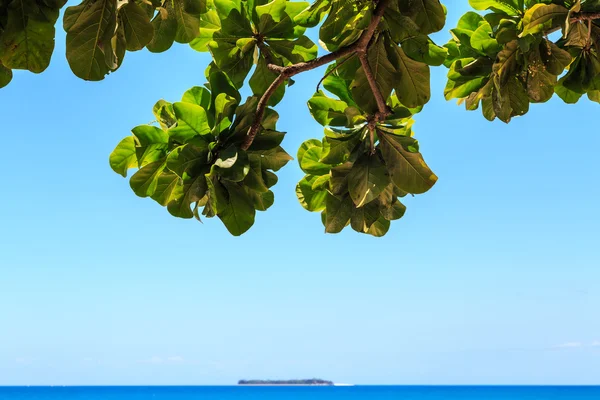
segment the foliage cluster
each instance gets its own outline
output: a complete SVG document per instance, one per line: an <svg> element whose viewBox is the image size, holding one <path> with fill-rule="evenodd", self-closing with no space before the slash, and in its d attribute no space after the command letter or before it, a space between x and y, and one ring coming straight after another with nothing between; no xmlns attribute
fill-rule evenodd
<svg viewBox="0 0 600 400"><path fill-rule="evenodd" d="M297 197L305 209L321 213L326 232L336 233L348 226L358 232L382 237L389 229L390 221L400 219L407 210L399 199L429 191L438 179L424 160L412 131L413 118L430 100L430 67L445 66L449 71L445 99L456 99L470 110L481 109L485 118L507 122L528 112L531 103L547 102L555 93L567 103L576 103L583 95L600 103L600 0L468 0L474 10L466 13L451 32L452 38L445 46L437 46L429 35L444 29L447 9L437 0L315 0L311 3L292 0L87 0L64 10L63 26L66 32L66 57L75 76L95 82L121 67L127 51L166 52L175 42L188 43L194 50L210 52L212 61L205 71L207 84L187 91L179 103L158 102L154 108L156 124L134 127L132 135L122 140L110 157L111 168L125 177L129 168L137 169L129 181L135 194L155 200L179 218L219 217L231 234L241 235L253 225L256 211L266 211L275 201L271 188L277 181L276 172L292 159L280 146L285 134L276 130L278 115L272 108L281 102L297 74L327 65L326 71L307 107L314 119L324 127L324 137L303 142L296 159L306 175L297 185ZM54 47L55 25L66 0L0 0L0 88L11 82L13 68L39 73L48 66ZM326 52L319 57L318 45L305 34L309 28L318 29L319 44ZM239 92L246 84L253 94L243 102Z"/></svg>

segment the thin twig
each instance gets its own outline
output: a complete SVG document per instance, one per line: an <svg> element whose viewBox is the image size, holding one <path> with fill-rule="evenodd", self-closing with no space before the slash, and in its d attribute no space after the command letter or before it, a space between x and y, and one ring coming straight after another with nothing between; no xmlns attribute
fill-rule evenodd
<svg viewBox="0 0 600 400"><path fill-rule="evenodd" d="M261 128L261 123L270 97L274 94L278 87L288 79L299 73L311 70L330 63L342 57L360 52L365 53L382 18L385 10L391 0L381 0L377 4L369 25L356 42L350 45L328 54L309 61L291 65L286 67L279 66L273 63L269 63L268 67L271 71L279 73L278 78L274 81L261 98L258 104L254 120L241 147L244 151L248 149ZM378 116L389 114L384 100L383 107L379 109ZM382 97L376 85L374 86L379 93L379 97ZM377 92L375 96L377 99Z"/></svg>
<svg viewBox="0 0 600 400"><path fill-rule="evenodd" d="M352 58L352 55L349 56L343 60L336 63L335 67L328 71L321 79L318 83L317 87L316 88L316 92L320 91L320 86L326 78L327 78L332 74L340 67L345 63Z"/></svg>

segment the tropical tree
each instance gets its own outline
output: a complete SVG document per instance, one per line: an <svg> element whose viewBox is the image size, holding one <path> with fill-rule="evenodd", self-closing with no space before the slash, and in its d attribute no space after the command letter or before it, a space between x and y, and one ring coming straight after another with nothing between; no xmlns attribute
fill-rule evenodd
<svg viewBox="0 0 600 400"><path fill-rule="evenodd" d="M275 202L271 188L278 182L276 172L293 159L281 146L285 134L277 130L278 114L275 109L298 74L327 65L327 69L307 107L314 119L324 127L324 138L306 140L297 152L297 161L306 175L297 185L298 200L309 211L320 212L326 232L337 233L350 225L355 231L381 237L389 230L390 221L400 219L406 210L400 198L427 192L438 179L425 162L412 132L413 118L430 99L430 66L446 66L449 71L444 96L465 104L468 111L480 108L485 118L507 122L528 112L531 103L547 102L555 93L566 103L575 103L583 96L600 103L600 0L468 0L474 10L465 14L451 32L452 40L440 47L428 36L445 28L446 8L437 0L316 0L311 4L300 1L276 0L88 0L64 10L63 25L66 32L66 56L73 73L84 80L99 81L122 66L127 52L146 48L153 53L166 51L176 42L189 44L193 50L211 53L212 61L205 70L206 86L190 88L177 103L159 100L154 107L155 123L137 126L118 145L110 157L110 167L125 177L133 167L130 185L136 195L151 198L178 218L218 217L233 235L241 235L253 225L256 211L265 211ZM67 0L0 0L0 88L11 82L13 68L39 73L48 67L54 48L55 25ZM319 45L327 52L319 57L318 47L305 33L310 28L318 29ZM254 95L243 100L238 91L247 84Z"/></svg>

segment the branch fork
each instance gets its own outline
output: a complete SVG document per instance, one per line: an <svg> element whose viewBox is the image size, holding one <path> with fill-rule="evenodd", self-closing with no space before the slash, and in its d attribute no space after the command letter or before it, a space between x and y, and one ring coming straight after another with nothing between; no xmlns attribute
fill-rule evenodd
<svg viewBox="0 0 600 400"><path fill-rule="evenodd" d="M256 111L254 120L241 147L244 151L248 149L261 128L261 123L265 113L270 98L278 88L282 84L288 79L300 73L314 69L330 63L346 56L358 55L359 59L367 77L369 84L377 102L378 109L377 118L382 120L390 114L390 110L387 106L374 77L367 58L367 51L387 6L391 0L382 0L378 2L369 25L356 42L348 46L341 48L336 51L309 61L286 66L280 66L273 62L273 58L268 48L262 41L257 39L257 45L265 57L269 69L278 74L278 76L263 95L259 101Z"/></svg>

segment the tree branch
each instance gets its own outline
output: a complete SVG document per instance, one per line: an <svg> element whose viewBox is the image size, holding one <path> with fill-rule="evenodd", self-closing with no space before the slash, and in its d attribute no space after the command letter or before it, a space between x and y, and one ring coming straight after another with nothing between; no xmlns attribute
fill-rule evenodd
<svg viewBox="0 0 600 400"><path fill-rule="evenodd" d="M600 19L600 13L576 13L571 17L571 22L586 21L591 21L596 19Z"/></svg>
<svg viewBox="0 0 600 400"><path fill-rule="evenodd" d="M282 67L268 61L271 56L265 45L258 40L257 44L261 50L266 49L265 55L270 70L279 74L278 78L274 81L260 99L257 108L254 121L248 132L245 140L241 147L243 150L247 150L260 130L263 117L270 98L281 84L291 77L300 73L311 70L330 63L340 58L348 55L351 56L358 53L365 53L382 18L385 10L391 0L382 0L378 1L369 25L356 42L348 46L339 49L333 52L309 61ZM378 100L379 113L384 115L389 112L383 100L383 108L379 107L379 102ZM380 92L375 83L376 92L374 91L375 97L382 97Z"/></svg>
<svg viewBox="0 0 600 400"><path fill-rule="evenodd" d="M569 23L571 24L584 21L588 21L589 22L598 19L600 19L600 13L576 13L569 19ZM544 32L545 36L553 33L563 28L560 26L556 27Z"/></svg>
<svg viewBox="0 0 600 400"><path fill-rule="evenodd" d="M379 122L389 114L388 108L381 92L378 86L372 70L368 60L366 52L359 52L358 55L360 61L366 77L375 98L379 112L376 118Z"/></svg>

